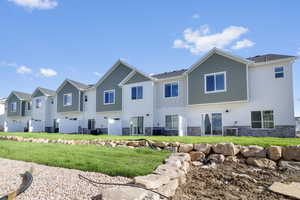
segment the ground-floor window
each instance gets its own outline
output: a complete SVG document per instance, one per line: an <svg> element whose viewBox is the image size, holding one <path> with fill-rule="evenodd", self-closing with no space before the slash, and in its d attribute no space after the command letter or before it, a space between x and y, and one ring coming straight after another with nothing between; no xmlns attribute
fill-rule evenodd
<svg viewBox="0 0 300 200"><path fill-rule="evenodd" d="M268 110L264 111L252 111L251 114L251 127L254 128L274 128L274 114L273 110Z"/></svg>
<svg viewBox="0 0 300 200"><path fill-rule="evenodd" d="M178 130L178 125L179 123L178 119L178 115L166 115L165 120L165 128L171 130Z"/></svg>

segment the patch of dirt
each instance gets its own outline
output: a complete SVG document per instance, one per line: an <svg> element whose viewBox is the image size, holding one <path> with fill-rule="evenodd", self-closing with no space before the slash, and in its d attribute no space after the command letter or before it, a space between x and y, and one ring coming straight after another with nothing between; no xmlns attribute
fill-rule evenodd
<svg viewBox="0 0 300 200"><path fill-rule="evenodd" d="M276 170L260 169L249 166L243 163L226 162L223 164L219 165L214 169L203 169L199 167L192 167L187 176L187 182L176 190L176 194L173 198L173 200L242 200L256 199L263 200L273 200L294 199L278 194L274 193L268 190L268 188L272 183L277 181L284 182L300 182L300 171L282 170Z"/></svg>

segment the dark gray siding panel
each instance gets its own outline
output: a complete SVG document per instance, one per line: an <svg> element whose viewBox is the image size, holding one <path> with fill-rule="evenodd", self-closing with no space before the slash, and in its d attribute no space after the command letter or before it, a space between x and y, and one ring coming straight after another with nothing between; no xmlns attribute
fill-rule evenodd
<svg viewBox="0 0 300 200"><path fill-rule="evenodd" d="M132 70L126 66L122 64L121 64L116 68L115 68L113 72L96 88L96 108L97 112L114 111L118 111L122 110L122 90L118 85ZM115 91L115 104L105 105L104 106L103 97L103 92L106 90L112 90L114 89Z"/></svg>
<svg viewBox="0 0 300 200"><path fill-rule="evenodd" d="M210 57L203 63L189 73L188 78L189 104L202 104L223 102L247 100L247 67L245 64L237 62L233 60L223 56L215 54ZM223 72L224 70L226 73L226 79L227 91L225 92L205 94L204 78L205 74L213 73L218 72Z"/></svg>
<svg viewBox="0 0 300 200"><path fill-rule="evenodd" d="M66 112L75 111L79 111L79 90L71 84L68 82L67 82L62 89L58 92L57 97L57 112ZM63 103L63 95L68 93L72 93L72 105L70 106L64 106Z"/></svg>
<svg viewBox="0 0 300 200"><path fill-rule="evenodd" d="M21 116L21 101L13 94L8 98L7 103L7 109L8 107L7 116L11 117L9 116ZM17 107L16 112L11 112L10 108L10 104L14 102L17 102Z"/></svg>
<svg viewBox="0 0 300 200"><path fill-rule="evenodd" d="M83 92L80 92L80 111L83 111L83 104L84 100L83 96Z"/></svg>
<svg viewBox="0 0 300 200"><path fill-rule="evenodd" d="M131 77L125 84L137 83L142 82L148 81L151 80L147 77L137 72L138 73L133 74L135 75Z"/></svg>
<svg viewBox="0 0 300 200"><path fill-rule="evenodd" d="M39 90L36 92L35 92L33 96L32 97L32 98L37 97L44 96L44 94Z"/></svg>

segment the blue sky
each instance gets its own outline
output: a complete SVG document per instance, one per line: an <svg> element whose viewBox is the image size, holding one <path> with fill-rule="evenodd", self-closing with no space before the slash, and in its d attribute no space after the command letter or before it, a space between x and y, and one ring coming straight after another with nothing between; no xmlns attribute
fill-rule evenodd
<svg viewBox="0 0 300 200"><path fill-rule="evenodd" d="M253 1L246 3L242 1L175 1L167 0L163 1L117 0L104 1L94 0L1 0L0 5L0 67L1 71L0 88L0 97L7 97L12 89L31 93L38 86L55 89L60 85L65 78L69 78L86 83L94 83L120 58L147 73L157 73L187 68L195 62L212 46L217 46L243 57L247 57L267 53L275 53L293 55L300 55L300 29L296 22L300 17L300 0L289 3L285 1ZM296 114L300 117L300 101L296 102L300 97L300 60L294 64L294 83L295 105Z"/></svg>

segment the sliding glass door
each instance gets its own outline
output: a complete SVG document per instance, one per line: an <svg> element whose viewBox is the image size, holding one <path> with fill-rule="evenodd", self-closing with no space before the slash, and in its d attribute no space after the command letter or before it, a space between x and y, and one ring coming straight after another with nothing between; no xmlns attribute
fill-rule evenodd
<svg viewBox="0 0 300 200"><path fill-rule="evenodd" d="M213 135L218 136L222 135L223 134L222 119L222 113L209 113L205 114L202 114L202 135L209 136Z"/></svg>
<svg viewBox="0 0 300 200"><path fill-rule="evenodd" d="M141 117L133 117L131 118L130 127L130 131L131 135L143 135L144 133L144 125L143 123L144 119L141 115Z"/></svg>

